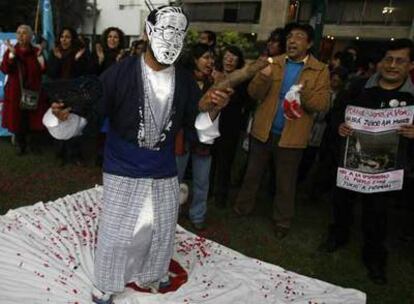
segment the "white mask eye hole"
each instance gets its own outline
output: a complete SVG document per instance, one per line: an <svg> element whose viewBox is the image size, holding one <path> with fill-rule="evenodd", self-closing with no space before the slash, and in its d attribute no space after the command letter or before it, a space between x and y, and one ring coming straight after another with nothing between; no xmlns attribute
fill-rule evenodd
<svg viewBox="0 0 414 304"><path fill-rule="evenodd" d="M175 37L175 33L176 33L174 29L170 28L166 28L165 30L164 28L163 35L164 39L169 40L173 39L174 35Z"/></svg>

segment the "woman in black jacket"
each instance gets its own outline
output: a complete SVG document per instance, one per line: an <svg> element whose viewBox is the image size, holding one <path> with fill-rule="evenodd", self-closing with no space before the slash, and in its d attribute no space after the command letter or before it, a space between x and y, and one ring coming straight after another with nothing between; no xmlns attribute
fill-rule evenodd
<svg viewBox="0 0 414 304"><path fill-rule="evenodd" d="M126 55L124 49L125 39L124 32L120 29L116 27L110 27L105 29L101 37L101 42L95 45L95 52L92 54L90 70L91 74L100 75L107 69L114 64L120 61ZM103 162L103 154L106 137L106 133L110 124L107 119L104 119L98 123L100 131L97 138L96 149L97 156L95 161L96 165L101 166Z"/></svg>
<svg viewBox="0 0 414 304"><path fill-rule="evenodd" d="M49 55L47 67L47 74L52 80L69 79L76 78L86 74L88 69L87 66L88 59L85 53L85 46L80 43L78 36L75 30L65 26L61 31L58 37L57 45ZM69 162L72 162L79 165L83 159L81 151L81 135L67 140L58 140L58 146L57 157L61 160L61 164L64 165Z"/></svg>
<svg viewBox="0 0 414 304"><path fill-rule="evenodd" d="M188 127L176 135L176 157L179 181L181 183L185 177L185 173L189 159L191 158L192 164L192 187L193 191L192 200L189 210L189 217L194 229L199 230L203 230L206 228L205 221L207 210L207 202L209 187L209 178L211 162L211 158L210 151L211 145L202 143L199 140L194 127ZM214 50L206 44L199 43L194 45L188 55L187 62L184 62L185 67L190 70L200 89L200 94L206 92L211 86L213 82L212 75L214 64Z"/></svg>
<svg viewBox="0 0 414 304"><path fill-rule="evenodd" d="M125 43L124 32L120 29L116 27L110 27L105 29L101 37L101 42L95 45L95 50L92 56L91 61L91 68L90 72L94 74L99 75L109 67L113 64L119 61L125 57L124 44Z"/></svg>
<svg viewBox="0 0 414 304"><path fill-rule="evenodd" d="M74 29L68 27L64 27L58 36L59 38L56 46L50 54L47 66L48 68L47 75L52 79L69 79L81 76L87 73L87 60L85 53L85 47L80 44L77 33Z"/></svg>
<svg viewBox="0 0 414 304"><path fill-rule="evenodd" d="M231 174L232 166L240 139L242 130L246 130L248 115L250 111L248 107L250 98L247 93L247 86L248 82L244 82L236 87L228 105L221 113L219 124L220 137L215 140L213 157L214 167L214 190L215 202L218 207L225 207L227 199L231 178ZM224 51L221 63L222 65L222 70L224 74L229 74L244 66L244 57L242 52L237 46L228 46Z"/></svg>

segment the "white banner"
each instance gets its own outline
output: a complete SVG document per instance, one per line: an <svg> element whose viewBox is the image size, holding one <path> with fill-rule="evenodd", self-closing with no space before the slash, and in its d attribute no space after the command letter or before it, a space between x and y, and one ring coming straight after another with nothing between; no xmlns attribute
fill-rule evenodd
<svg viewBox="0 0 414 304"><path fill-rule="evenodd" d="M337 186L343 188L354 191L364 193L372 193L393 191L402 189L403 183L404 174L404 170L398 170L375 174L364 173L339 167L337 173Z"/></svg>
<svg viewBox="0 0 414 304"><path fill-rule="evenodd" d="M380 109L372 109L353 106L347 106L345 113L345 122L354 130L352 134L347 137L343 156L343 160L337 172L337 186L343 188L354 191L364 193L371 193L401 190L403 186L404 171L401 163L400 154L398 150L400 146L400 136L397 130L403 125L412 124L414 116L414 106L405 106L406 102L394 99L388 102L392 108Z"/></svg>
<svg viewBox="0 0 414 304"><path fill-rule="evenodd" d="M401 125L412 124L414 115L414 106L409 106L392 108L382 109L371 109L353 106L347 106L345 114L345 121L352 129L361 130L372 132L380 132L398 129Z"/></svg>

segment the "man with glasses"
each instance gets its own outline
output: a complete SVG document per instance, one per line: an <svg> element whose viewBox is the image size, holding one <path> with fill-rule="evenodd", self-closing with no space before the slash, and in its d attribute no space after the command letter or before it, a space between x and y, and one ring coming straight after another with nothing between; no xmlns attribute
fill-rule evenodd
<svg viewBox="0 0 414 304"><path fill-rule="evenodd" d="M320 250L326 252L334 252L348 242L350 230L350 225L352 221L353 203L358 196L361 200L362 208L363 250L363 261L368 271L368 276L375 284L386 284L386 267L387 253L385 245L387 226L388 199L397 197L398 192L393 192L362 194L335 187L332 200L333 206L334 223L331 225L328 238L320 245ZM378 65L378 72L369 78L364 87L358 92L349 92L344 97L344 107L339 115L338 128L339 135L344 138L352 135L353 131L344 121L344 113L346 105L353 105L366 108L377 109L400 107L414 105L414 86L409 76L410 71L414 68L414 50L413 41L406 39L399 39L390 43L382 59ZM406 165L409 160L408 147L413 144L414 134L414 125L403 125L398 132L401 136L399 148L403 156L403 169Z"/></svg>

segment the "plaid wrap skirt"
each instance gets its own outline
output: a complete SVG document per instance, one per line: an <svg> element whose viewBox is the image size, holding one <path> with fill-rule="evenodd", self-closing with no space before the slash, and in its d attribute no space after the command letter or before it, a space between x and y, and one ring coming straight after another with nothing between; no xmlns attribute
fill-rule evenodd
<svg viewBox="0 0 414 304"><path fill-rule="evenodd" d="M161 179L133 178L118 176L104 173L103 180L103 207L99 223L94 273L95 277L95 286L104 292L113 293L122 291L127 283L136 282L142 287L159 281L167 276L169 264L173 254L173 247L179 207L179 186L177 177Z"/></svg>

